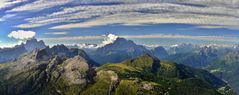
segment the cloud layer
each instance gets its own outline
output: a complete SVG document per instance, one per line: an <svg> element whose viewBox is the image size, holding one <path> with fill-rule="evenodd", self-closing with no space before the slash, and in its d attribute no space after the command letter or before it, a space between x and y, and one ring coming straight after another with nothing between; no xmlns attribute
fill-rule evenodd
<svg viewBox="0 0 239 95"><path fill-rule="evenodd" d="M16 31L13 31L7 35L9 36L7 37L13 38L19 40L23 40L30 39L34 37L35 37L36 33L32 31L29 31L20 30Z"/></svg>
<svg viewBox="0 0 239 95"><path fill-rule="evenodd" d="M0 9L15 5L21 3L25 3L20 6L16 6L6 11L7 14L2 17L10 17L13 13L21 16L22 13L30 14L48 9L49 10L56 10L54 11L39 13L36 15L23 17L25 23L19 24L14 27L25 29L26 28L34 28L43 26L52 25L51 29L63 29L82 28L86 28L98 26L114 24L129 25L159 24L171 23L186 24L190 24L195 25L202 28L217 28L238 29L239 23L239 0L38 0L34 1L24 0L0 0Z"/></svg>

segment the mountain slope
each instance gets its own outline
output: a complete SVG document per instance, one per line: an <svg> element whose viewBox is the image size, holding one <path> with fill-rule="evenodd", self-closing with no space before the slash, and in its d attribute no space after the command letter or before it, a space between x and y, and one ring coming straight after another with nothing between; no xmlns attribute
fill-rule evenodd
<svg viewBox="0 0 239 95"><path fill-rule="evenodd" d="M182 65L178 65L174 63L159 60L149 55L145 55L131 60L128 60L118 64L106 64L97 69L97 75L95 78L96 82L87 88L83 93L83 95L93 95L90 93L97 93L97 95L106 95L110 93L113 95L156 95L160 94L161 95L165 94L174 95L219 95L223 94L230 95L234 93L229 89L223 89L224 87L229 88L226 83L206 71L192 68Z"/></svg>

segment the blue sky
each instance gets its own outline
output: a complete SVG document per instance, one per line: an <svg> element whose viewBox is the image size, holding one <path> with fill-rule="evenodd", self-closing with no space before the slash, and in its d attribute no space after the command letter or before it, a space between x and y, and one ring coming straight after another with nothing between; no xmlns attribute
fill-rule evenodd
<svg viewBox="0 0 239 95"><path fill-rule="evenodd" d="M153 45L169 45L183 43L206 44L235 44L239 43L239 0L0 0L0 47L14 45L21 42L30 37L35 37L44 40L48 45L59 44L69 44L92 43L101 43L104 38L102 35L107 34L113 34L133 40L138 44ZM36 33L33 35L30 33Z"/></svg>

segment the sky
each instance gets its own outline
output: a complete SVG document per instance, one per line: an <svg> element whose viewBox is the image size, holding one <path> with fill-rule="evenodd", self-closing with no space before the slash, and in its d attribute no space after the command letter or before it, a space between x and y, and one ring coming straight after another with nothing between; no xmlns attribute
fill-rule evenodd
<svg viewBox="0 0 239 95"><path fill-rule="evenodd" d="M151 46L156 45L168 46L169 45L184 43L201 44L239 44L239 0L0 0L0 47L6 47L15 45L25 41L27 39L34 37L40 40L44 40L48 45L61 44L81 44L85 43L94 44L100 44L106 37L101 35L112 34L132 40L139 44Z"/></svg>

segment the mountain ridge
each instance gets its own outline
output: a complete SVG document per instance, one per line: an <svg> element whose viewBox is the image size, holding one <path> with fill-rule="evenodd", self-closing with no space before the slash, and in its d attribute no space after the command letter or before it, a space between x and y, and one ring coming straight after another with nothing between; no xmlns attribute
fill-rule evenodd
<svg viewBox="0 0 239 95"><path fill-rule="evenodd" d="M0 63L9 62L7 61L12 61L18 58L25 53L31 52L32 51L36 49L42 49L46 47L45 43L41 40L42 41L38 41L34 38L27 40L26 43L22 43L21 45L17 45L11 48L6 48L0 49Z"/></svg>

